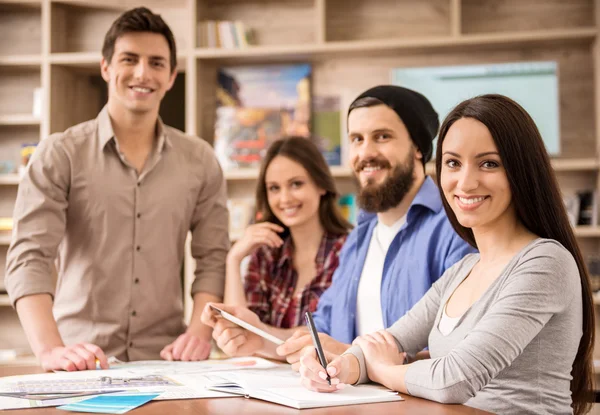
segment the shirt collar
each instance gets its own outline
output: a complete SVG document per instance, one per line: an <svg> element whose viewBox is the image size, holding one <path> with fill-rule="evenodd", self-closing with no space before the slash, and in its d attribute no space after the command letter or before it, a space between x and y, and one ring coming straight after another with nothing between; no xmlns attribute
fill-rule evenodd
<svg viewBox="0 0 600 415"><path fill-rule="evenodd" d="M283 244L280 249L281 255L277 263L277 266L280 267L284 266L287 261L293 262L293 253L294 255L293 242L291 236L288 236L285 240ZM316 264L317 268L316 270L318 276L323 265L325 259L319 256L325 251L325 246L329 240L337 237L326 232L324 232L323 236L320 243L317 253Z"/></svg>
<svg viewBox="0 0 600 415"><path fill-rule="evenodd" d="M417 194L413 200L408 210L407 217L407 221L411 211L413 211L415 206L422 206L436 213L438 213L443 207L438 188L431 178L427 175ZM369 223L376 217L376 213L368 212L361 210L357 220L358 225L360 226L364 223Z"/></svg>
<svg viewBox="0 0 600 415"><path fill-rule="evenodd" d="M97 117L98 134L100 150L102 151L106 147L107 143L111 142L115 135L108 110L108 104L103 107ZM158 153L162 152L165 147L171 147L171 142L166 131L164 124L159 116L157 120L156 135L158 137L157 148Z"/></svg>
<svg viewBox="0 0 600 415"><path fill-rule="evenodd" d="M436 213L438 213L443 207L442 200L441 200L439 191L436 185L430 176L426 176L425 180L422 185L413 201L410 206L409 211L413 208L411 207L418 205L423 206Z"/></svg>
<svg viewBox="0 0 600 415"><path fill-rule="evenodd" d="M279 267L283 267L288 261L292 261L293 257L293 242L291 236L288 236L284 241L284 242L280 249L280 256L277 265Z"/></svg>

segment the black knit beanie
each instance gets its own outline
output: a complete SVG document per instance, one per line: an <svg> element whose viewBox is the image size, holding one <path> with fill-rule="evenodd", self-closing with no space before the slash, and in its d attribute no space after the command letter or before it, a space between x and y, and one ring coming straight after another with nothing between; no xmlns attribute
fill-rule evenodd
<svg viewBox="0 0 600 415"><path fill-rule="evenodd" d="M428 100L421 94L417 92L403 87L391 85L380 85L367 90L358 96L353 103L362 98L369 97L378 99L386 105L396 112L405 125L412 140L423 155L423 162L424 164L431 159L433 148L432 142L437 134L439 126L439 122L438 115Z"/></svg>

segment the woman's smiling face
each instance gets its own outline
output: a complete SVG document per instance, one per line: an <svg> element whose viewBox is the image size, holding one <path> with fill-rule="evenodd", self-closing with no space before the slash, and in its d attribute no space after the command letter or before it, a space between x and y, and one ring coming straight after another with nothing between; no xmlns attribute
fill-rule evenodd
<svg viewBox="0 0 600 415"><path fill-rule="evenodd" d="M470 228L485 228L504 221L509 215L514 217L515 213L512 204L512 194L503 164L493 139L487 127L482 123L472 118L461 118L452 125L445 136L442 147L442 165L440 183L446 199L455 214L458 221L462 226Z"/></svg>

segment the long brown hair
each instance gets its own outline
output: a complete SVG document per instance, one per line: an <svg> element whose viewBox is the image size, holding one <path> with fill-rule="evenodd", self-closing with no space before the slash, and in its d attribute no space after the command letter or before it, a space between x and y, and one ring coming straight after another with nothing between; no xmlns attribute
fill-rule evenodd
<svg viewBox="0 0 600 415"><path fill-rule="evenodd" d="M325 194L321 196L319 207L319 216L320 222L326 232L337 235L347 234L353 227L341 214L336 202L339 195L337 191L333 177L325 160L318 148L311 140L303 137L292 136L275 141L270 146L262 163L258 180L256 192L256 210L262 214L261 220L278 224L288 231L287 227L274 215L268 203L266 183L265 178L267 168L276 156L283 156L302 165L316 186L324 190Z"/></svg>
<svg viewBox="0 0 600 415"><path fill-rule="evenodd" d="M517 216L526 228L538 236L555 240L562 244L573 256L577 264L581 280L583 309L583 333L573 365L571 387L574 415L587 413L591 407L590 396L593 386L592 358L595 332L595 317L589 275L584 260L568 218L559 187L541 136L532 118L519 104L507 97L496 94L476 96L459 104L448 114L441 127L436 152L436 177L441 178L442 158L442 145L449 128L460 118L472 118L484 124L488 129L493 139L505 168ZM446 213L456 232L471 245L477 247L472 229L461 226L439 186L442 199Z"/></svg>

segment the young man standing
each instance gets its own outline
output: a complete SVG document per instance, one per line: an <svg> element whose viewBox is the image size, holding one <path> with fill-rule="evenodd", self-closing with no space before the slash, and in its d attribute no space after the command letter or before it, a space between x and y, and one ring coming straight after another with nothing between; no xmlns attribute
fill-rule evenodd
<svg viewBox="0 0 600 415"><path fill-rule="evenodd" d="M448 268L473 249L454 232L445 214L437 187L425 173L425 164L432 157L432 142L439 126L438 116L427 99L417 92L399 86L385 86L373 87L360 95L350 106L348 117L348 134L350 141L350 162L360 185L358 201L362 210L357 226L349 236L340 254L339 265L333 277L333 283L321 298L314 318L324 349L341 354L357 336L387 328L410 309ZM303 347L313 345L310 335L303 328L296 331L277 329L262 324L254 314L244 308L224 306L225 310L285 340L285 344L275 350L272 344L222 319L215 320L207 307L202 317L204 322L214 326L213 336L221 348L230 355L258 353L273 357L284 357L289 363L297 363Z"/></svg>
<svg viewBox="0 0 600 415"><path fill-rule="evenodd" d="M161 17L144 8L136 8L123 13L107 32L102 50L101 73L108 86L108 102L96 119L78 125L41 141L20 184L14 214L15 229L7 258L6 287L19 316L33 350L44 369L83 370L96 368L96 358L105 369L108 355L128 360L164 358L170 360L203 360L209 355L211 328L201 323L200 314L206 302L222 298L225 260L228 247L226 196L224 177L210 146L204 141L164 125L158 115L161 100L173 84L176 76L176 48L173 34ZM196 261L196 277L192 287L194 309L189 328L184 326L180 272L187 232L192 231L192 254ZM52 272L55 257L57 261L58 282L55 290Z"/></svg>

